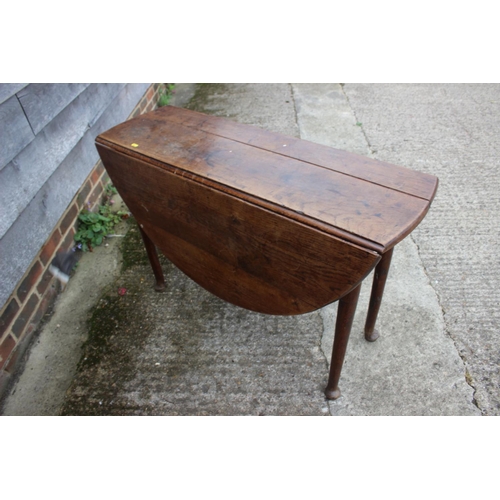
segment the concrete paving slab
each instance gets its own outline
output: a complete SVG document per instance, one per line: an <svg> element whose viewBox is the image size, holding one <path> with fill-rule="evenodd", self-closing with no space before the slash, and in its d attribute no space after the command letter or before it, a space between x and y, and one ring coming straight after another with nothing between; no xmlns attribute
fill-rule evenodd
<svg viewBox="0 0 500 500"><path fill-rule="evenodd" d="M452 340L445 331L442 310L437 297L423 268L417 247L412 238L408 237L396 247L378 321L381 337L374 343L366 342L362 334L368 305L372 276L366 278L361 294L343 369L341 386L343 397L329 404L333 415L472 415L481 413L473 402L473 391L466 381L464 365ZM301 138L369 156L372 152L360 123L352 109L341 85L327 84L293 84L294 93L297 103L297 116ZM337 305L330 305L321 311L325 326L322 344L325 355L330 360Z"/></svg>
<svg viewBox="0 0 500 500"><path fill-rule="evenodd" d="M80 364L66 395L53 403L50 411L67 415L474 415L481 414L473 399L473 389L468 385L466 368L443 316L442 306L435 292L435 281L421 263L420 253L431 252L433 233L440 228L427 224L414 241L409 237L396 249L379 320L382 337L375 343L367 343L361 334L371 282L365 281L341 380L342 398L328 404L322 393L327 377L334 325L336 304L303 316L275 317L251 313L225 303L205 292L164 259L163 264L167 280L167 292L160 294L153 291L151 271L141 249L137 231L127 232L127 247L144 256L99 288L102 293L92 311L93 317L88 326L81 323L89 335ZM363 154L378 156L370 131L377 118L363 94L370 96L370 90L332 84L208 84L198 86L190 104L192 108ZM4 414L16 414L16 400L21 393L27 402L29 391L40 390L44 382L23 391L21 377L4 406ZM76 327L69 319L76 314L63 293L57 306L68 315L65 333ZM41 406L26 403L24 414L39 414ZM392 159L396 163L422 170L421 165ZM36 371L28 358L24 373ZM118 288L127 288L125 296L117 293ZM185 95L192 95L193 87L188 87ZM411 159L409 154L400 160Z"/></svg>
<svg viewBox="0 0 500 500"><path fill-rule="evenodd" d="M317 143L367 156L371 153L365 138L340 84L316 84L312 83L306 84L302 83L292 85L299 129L301 138Z"/></svg>
<svg viewBox="0 0 500 500"><path fill-rule="evenodd" d="M57 415L63 403L65 394L75 375L82 352L81 347L88 337L87 320L89 314L101 296L103 289L119 276L121 263L120 238L109 238L107 246L97 247L93 253L82 254L76 271L69 281L65 289L57 299L51 316L45 320L28 351L25 360L7 397L3 403L2 415L25 416L31 415L44 416ZM123 236L127 226L123 223L116 227L116 234ZM126 208L117 204L117 209Z"/></svg>
<svg viewBox="0 0 500 500"><path fill-rule="evenodd" d="M290 84L202 84L197 86L196 93L187 106L191 109L213 115L225 117L242 123L256 126L295 137L299 137L296 115L294 98Z"/></svg>
<svg viewBox="0 0 500 500"><path fill-rule="evenodd" d="M168 262L163 262L168 292L158 293L152 289L151 271L148 265L135 266L121 276L101 302L102 313L94 316L93 325L98 333L91 331L91 340L78 373L67 395L62 413L66 415L325 415L329 412L321 390L325 382L327 365L319 344L322 331L322 321L318 314L287 318L256 314L231 305L206 292ZM117 294L118 287L127 288L124 297ZM104 335L99 321L103 321L107 331Z"/></svg>
<svg viewBox="0 0 500 500"><path fill-rule="evenodd" d="M447 335L444 325L443 314L436 295L422 267L415 243L408 237L396 247L392 261L391 268L377 325L381 335L375 343L364 340L363 331L369 299L372 275L367 279L362 290L342 374L342 397L330 404L331 414L344 416L353 415L410 415L417 416L440 415L481 415L473 400L473 389L467 384L464 365L451 338ZM329 306L321 311L326 326L323 341L325 355L329 354L332 345L336 308Z"/></svg>
<svg viewBox="0 0 500 500"><path fill-rule="evenodd" d="M500 241L500 187L498 179L500 168L500 84L465 84L379 85L345 84L344 90L376 158L404 165L439 176L440 184L436 198L426 219L412 234L418 246L421 259L432 284L438 295L444 314L446 332L453 340L466 367L468 380L475 390L475 400L484 415L500 415L500 262L498 249Z"/></svg>

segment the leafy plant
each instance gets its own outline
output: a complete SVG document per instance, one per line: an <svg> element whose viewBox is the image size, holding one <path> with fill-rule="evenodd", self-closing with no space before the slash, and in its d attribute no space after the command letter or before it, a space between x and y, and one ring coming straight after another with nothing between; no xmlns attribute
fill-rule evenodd
<svg viewBox="0 0 500 500"><path fill-rule="evenodd" d="M158 107L160 107L168 105L173 95L174 91L175 84L171 83L168 83L164 84L164 89L160 90L158 102Z"/></svg>
<svg viewBox="0 0 500 500"><path fill-rule="evenodd" d="M91 251L95 247L101 245L104 239L116 225L124 218L128 217L127 213L122 211L112 212L109 205L105 204L100 206L97 212L91 212L87 210L83 210L78 217L78 230L73 238L77 243L77 247L84 251Z"/></svg>
<svg viewBox="0 0 500 500"><path fill-rule="evenodd" d="M115 186L114 186L110 183L108 184L107 184L105 188L105 192L108 197L110 197L118 193L118 192Z"/></svg>

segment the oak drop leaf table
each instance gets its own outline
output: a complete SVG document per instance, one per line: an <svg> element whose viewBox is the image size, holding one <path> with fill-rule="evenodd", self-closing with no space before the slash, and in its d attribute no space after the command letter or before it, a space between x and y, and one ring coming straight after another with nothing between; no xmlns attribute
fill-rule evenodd
<svg viewBox="0 0 500 500"><path fill-rule="evenodd" d="M425 216L435 195L438 183L436 177L336 149L193 111L167 106L120 124L98 136L96 146L109 176L139 225L159 291L165 286L156 248L195 282L224 300L256 312L278 315L290 315L307 313L339 300L329 379L325 393L328 400L340 397L338 383L362 281L375 268L373 286L365 329L365 338L371 342L378 337L375 325L394 246L410 233Z"/></svg>

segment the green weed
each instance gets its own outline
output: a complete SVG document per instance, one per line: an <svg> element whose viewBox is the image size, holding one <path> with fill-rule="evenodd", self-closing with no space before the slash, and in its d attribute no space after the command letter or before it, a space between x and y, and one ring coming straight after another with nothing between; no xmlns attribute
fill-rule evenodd
<svg viewBox="0 0 500 500"><path fill-rule="evenodd" d="M175 84L171 83L168 83L164 84L164 89L160 90L158 102L158 107L160 107L168 105L173 95L174 91Z"/></svg>
<svg viewBox="0 0 500 500"><path fill-rule="evenodd" d="M122 211L112 212L109 201L104 204L100 205L97 212L92 212L86 209L82 211L78 217L78 229L74 237L76 243L78 248L85 252L90 251L95 247L101 245L105 238L118 223L123 219L128 217L128 213ZM109 196L116 192L116 188L107 186L106 193Z"/></svg>

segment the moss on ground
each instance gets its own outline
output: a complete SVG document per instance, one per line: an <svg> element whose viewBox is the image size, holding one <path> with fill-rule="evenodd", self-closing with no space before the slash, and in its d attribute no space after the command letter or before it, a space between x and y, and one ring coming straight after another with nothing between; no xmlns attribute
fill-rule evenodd
<svg viewBox="0 0 500 500"><path fill-rule="evenodd" d="M110 342L116 334L133 324L137 324L138 309L136 305L138 295L142 293L143 280L138 284L134 278L134 267L144 267L149 271L150 265L140 232L134 217L130 217L126 220L128 228L121 244L122 261L121 276L116 280L105 290L97 304L90 313L90 318L88 322L89 333L87 341L83 345L84 353L77 368L81 369L96 365L108 354L112 351ZM123 295L119 294L121 288ZM165 259L160 255L160 260Z"/></svg>
<svg viewBox="0 0 500 500"><path fill-rule="evenodd" d="M124 272L130 268L139 265L148 265L149 263L147 255L138 226L134 217L131 216L126 220L129 227L124 238L121 246L122 260L122 267L121 271Z"/></svg>
<svg viewBox="0 0 500 500"><path fill-rule="evenodd" d="M218 114L216 109L208 111L209 104L212 97L218 95L227 93L227 85L222 83L200 83L196 85L196 90L195 95L191 98L189 102L185 107L190 110L202 112L208 112L211 114Z"/></svg>
<svg viewBox="0 0 500 500"><path fill-rule="evenodd" d="M122 266L121 271L122 273L135 266L150 266L149 260L144 245L141 234L135 219L131 216L127 220L129 228L124 238L121 246L122 260ZM168 261L159 250L158 255L161 264L163 265L168 264Z"/></svg>
<svg viewBox="0 0 500 500"><path fill-rule="evenodd" d="M149 322L144 320L145 311L141 304L143 297L152 291L152 280L147 278L153 276L149 261L136 220L132 215L126 220L127 228L121 244L122 263L120 275L103 293L94 308L90 311L88 323L88 337L83 346L83 352L77 371L78 387L93 387L94 376L112 360L109 370L109 394L99 394L102 400L113 399L118 386L135 376L130 349L141 349L149 334ZM196 93L186 107L193 110L206 111L212 95L225 92L225 84L198 84ZM80 399L85 399L84 406L90 414L98 414L104 410L94 401L90 401L88 395L74 393L70 387L64 405L61 411L62 415L78 414L81 410ZM164 269L168 269L169 261L159 252L160 263ZM139 268L144 268L144 272L137 272ZM217 114L216 110L211 110L211 114ZM120 287L125 291L120 294Z"/></svg>
<svg viewBox="0 0 500 500"><path fill-rule="evenodd" d="M128 228L121 242L122 266L120 274L103 292L97 303L89 313L88 326L88 337L82 347L82 355L78 365L75 380L78 380L78 387L92 387L95 374L105 367L110 373L109 399L116 390L117 386L124 383L135 376L133 368L131 346L135 349L141 349L149 334L149 324L145 319L145 311L141 304L144 296L152 292L151 268L135 218L131 217L126 221ZM80 407L79 396L73 393L70 387L61 411L61 415L70 415ZM129 342L132 336L134 342Z"/></svg>
<svg viewBox="0 0 500 500"><path fill-rule="evenodd" d="M117 318L122 316L122 311L119 310L119 302L118 297L112 297L108 295L99 300L98 304L95 308L89 321L89 335L87 340L82 346L84 353L78 365L78 370L88 367L93 366L99 363L104 355L109 352L108 342L114 331L118 323Z"/></svg>

